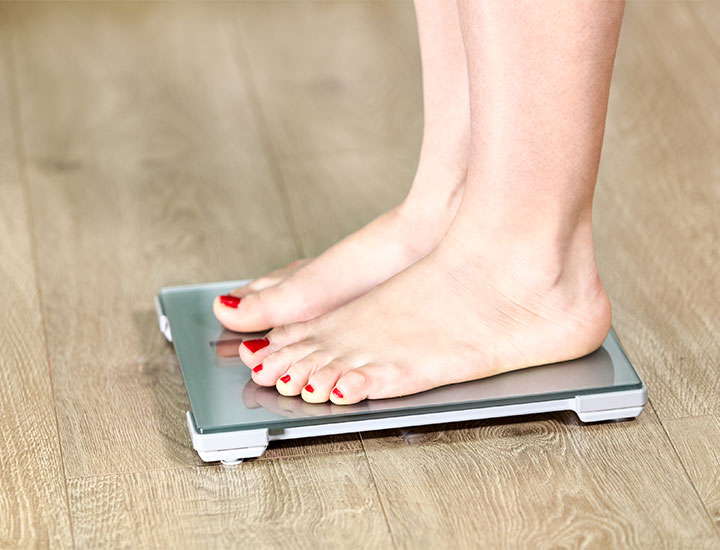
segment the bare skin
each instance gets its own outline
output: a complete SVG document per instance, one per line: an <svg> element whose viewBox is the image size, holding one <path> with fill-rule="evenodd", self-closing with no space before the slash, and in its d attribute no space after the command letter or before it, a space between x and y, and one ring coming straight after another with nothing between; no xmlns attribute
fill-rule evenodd
<svg viewBox="0 0 720 550"><path fill-rule="evenodd" d="M379 217L363 228L344 239L316 258L300 260L253 281L246 286L232 291L231 295L241 298L236 311L231 312L216 302L215 313L227 328L242 332L258 331L292 322L311 319L334 309L365 293L422 258L436 246L444 235L457 210L462 195L467 168L470 135L467 67L456 5L446 0L425 0L416 7L422 58L424 105L424 136L417 170L410 192L402 204Z"/></svg>
<svg viewBox="0 0 720 550"><path fill-rule="evenodd" d="M265 341L240 345L241 359L253 369L253 379L262 386L275 386L282 395L301 395L304 401L342 404L409 394L447 384L476 379L507 371L577 358L599 347L610 329L611 306L598 275L593 249L591 218L592 200L600 154L612 67L624 5L617 2L568 2L532 0L511 2L462 0L459 11L468 65L470 100L471 141L465 190L457 215L434 251L366 294L314 320L292 323L272 330ZM229 315L235 310L217 303L216 308ZM227 327L227 316L218 315Z"/></svg>

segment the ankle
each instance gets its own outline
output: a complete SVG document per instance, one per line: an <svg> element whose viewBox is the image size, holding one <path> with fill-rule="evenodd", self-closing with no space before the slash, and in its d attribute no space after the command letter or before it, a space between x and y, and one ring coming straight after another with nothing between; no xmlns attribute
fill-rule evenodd
<svg viewBox="0 0 720 550"><path fill-rule="evenodd" d="M601 287L594 252L590 220L583 221L570 229L564 229L561 235L552 229L533 231L518 223L511 231L503 225L499 227L482 223L476 224L471 229L459 218L451 227L442 243L442 248L452 257L462 258L460 262L467 265L481 273L483 277L508 281L512 284L518 284L540 293L569 292L582 296L597 294Z"/></svg>
<svg viewBox="0 0 720 550"><path fill-rule="evenodd" d="M431 159L425 160L421 156L411 188L399 209L408 222L419 224L429 223L435 225L441 222L446 230L458 210L463 194L465 186L466 166L458 163L443 162L438 159Z"/></svg>
<svg viewBox="0 0 720 550"><path fill-rule="evenodd" d="M476 244L480 237L467 235L464 240L459 239L456 233L447 235L433 253L459 292L466 296L469 289L471 296L486 297L490 291L513 305L544 319L559 318L566 329L566 338L576 342L581 342L582 354L591 352L602 344L611 326L612 312L610 300L599 277L591 242L574 246L571 250L561 251L549 248L521 248L509 242L492 242L481 254Z"/></svg>

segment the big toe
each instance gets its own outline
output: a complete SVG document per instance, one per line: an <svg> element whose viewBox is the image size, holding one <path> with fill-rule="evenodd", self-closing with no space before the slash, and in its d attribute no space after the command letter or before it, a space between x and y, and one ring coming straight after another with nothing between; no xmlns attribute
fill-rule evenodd
<svg viewBox="0 0 720 550"><path fill-rule="evenodd" d="M223 326L230 330L238 332L253 332L262 331L288 323L308 318L306 301L302 295L296 292L288 285L281 283L258 291L249 293L242 296L228 295L217 297L213 304L214 314Z"/></svg>

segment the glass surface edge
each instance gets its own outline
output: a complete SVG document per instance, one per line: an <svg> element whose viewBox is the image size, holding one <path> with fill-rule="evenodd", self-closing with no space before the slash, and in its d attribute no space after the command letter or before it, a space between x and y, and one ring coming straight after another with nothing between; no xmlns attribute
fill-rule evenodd
<svg viewBox="0 0 720 550"><path fill-rule="evenodd" d="M177 343L173 342L177 358L190 404L193 421L198 432L204 434L221 433L262 429L276 430L324 424L337 424L385 418L410 417L426 414L468 410L566 399L584 395L611 393L642 389L644 384L633 364L630 361L612 326L608 334L613 346L620 352L624 368L628 367L634 376L635 381L616 385L571 389L533 394L529 393L495 398L483 398L476 401L470 400L440 403L433 405L428 404L376 410L349 411L345 413L326 414L315 416L292 417L258 420L246 423L237 423L204 427L198 425L195 415L193 402L202 402L206 397L198 387L194 389L187 382L194 378L190 373L197 367L183 364L177 351ZM245 281L224 282L185 285L161 288L157 295L163 315L169 316L166 309L167 303L166 298L177 293L213 290L222 291L230 285L244 283ZM527 368L540 370L545 365ZM373 401L377 403L392 399ZM444 388L460 384L452 384Z"/></svg>

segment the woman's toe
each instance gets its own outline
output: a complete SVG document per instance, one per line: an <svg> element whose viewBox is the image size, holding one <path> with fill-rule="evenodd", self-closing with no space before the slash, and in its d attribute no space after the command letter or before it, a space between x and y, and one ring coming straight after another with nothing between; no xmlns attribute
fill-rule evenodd
<svg viewBox="0 0 720 550"><path fill-rule="evenodd" d="M302 389L301 394L304 401L311 403L322 403L328 401L338 379L351 368L345 361L339 360L334 360L311 373L306 384Z"/></svg>
<svg viewBox="0 0 720 550"><path fill-rule="evenodd" d="M277 379L276 386L279 393L286 396L295 396L300 395L303 389L307 384L310 377L315 371L322 370L333 358L328 352L322 351L316 351L294 363Z"/></svg>
<svg viewBox="0 0 720 550"><path fill-rule="evenodd" d="M232 293L216 298L212 308L217 318L227 329L238 332L256 332L282 325L291 320L307 317L306 309L307 305L306 297L294 290L292 286L285 281L259 290L246 293L239 291L243 296L236 296Z"/></svg>
<svg viewBox="0 0 720 550"><path fill-rule="evenodd" d="M280 326L268 332L267 337L271 341L273 346L282 347L307 339L311 333L313 326L311 322L298 322Z"/></svg>
<svg viewBox="0 0 720 550"><path fill-rule="evenodd" d="M376 399L406 395L422 389L411 390L414 384L412 380L403 380L403 371L392 364L383 364L373 363L349 370L338 379L330 393L329 397L332 402L338 404L353 404L369 398Z"/></svg>
<svg viewBox="0 0 720 550"><path fill-rule="evenodd" d="M231 296L241 298L248 294L252 292L251 285L254 281L250 281L250 282L240 287L235 288L226 294L225 296Z"/></svg>
<svg viewBox="0 0 720 550"><path fill-rule="evenodd" d="M260 385L265 386L274 386L279 378L287 371L289 367L303 358L308 356L315 351L312 343L308 341L303 341L282 348L268 355L259 363L251 367L253 380Z"/></svg>
<svg viewBox="0 0 720 550"><path fill-rule="evenodd" d="M248 366L253 367L261 363L267 356L281 348L283 346L273 345L267 337L256 338L244 339L238 348L238 353L242 362Z"/></svg>
<svg viewBox="0 0 720 550"><path fill-rule="evenodd" d="M296 324L279 327L267 333L265 337L246 339L239 345L239 355L241 360L247 365L253 367L264 361L265 358L281 349L293 344L303 341L308 333L308 328L305 323L296 323Z"/></svg>

